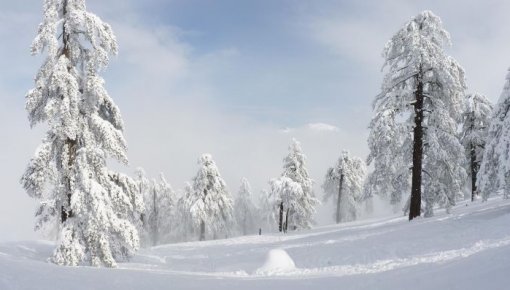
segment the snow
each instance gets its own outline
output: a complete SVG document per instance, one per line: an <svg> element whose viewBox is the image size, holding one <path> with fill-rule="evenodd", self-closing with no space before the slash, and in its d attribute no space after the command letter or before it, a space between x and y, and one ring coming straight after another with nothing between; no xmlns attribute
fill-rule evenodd
<svg viewBox="0 0 510 290"><path fill-rule="evenodd" d="M266 260L263 266L256 270L256 275L276 275L281 274L292 271L296 269L294 261L292 259L285 250L281 249L271 249L266 256Z"/></svg>
<svg viewBox="0 0 510 290"><path fill-rule="evenodd" d="M292 232L286 235L274 234L247 236L228 239L163 245L142 250L129 262L119 263L117 269L99 268L85 266L73 267L57 266L47 261L54 248L54 243L39 241L15 242L0 244L0 289L169 289L271 289L398 289L434 289L507 289L510 255L510 201L496 197L486 202L464 202L453 208L451 215L438 210L435 217L417 219L409 223L405 217L397 215L377 219L352 222L315 228L311 230Z"/></svg>

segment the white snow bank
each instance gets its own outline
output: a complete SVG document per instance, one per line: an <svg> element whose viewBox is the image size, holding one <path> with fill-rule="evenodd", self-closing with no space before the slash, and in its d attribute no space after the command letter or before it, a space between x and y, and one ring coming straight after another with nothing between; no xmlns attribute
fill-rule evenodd
<svg viewBox="0 0 510 290"><path fill-rule="evenodd" d="M272 275L291 272L296 269L295 264L292 258L288 254L285 250L281 249L273 249L268 252L264 265L256 270L255 273L257 275Z"/></svg>

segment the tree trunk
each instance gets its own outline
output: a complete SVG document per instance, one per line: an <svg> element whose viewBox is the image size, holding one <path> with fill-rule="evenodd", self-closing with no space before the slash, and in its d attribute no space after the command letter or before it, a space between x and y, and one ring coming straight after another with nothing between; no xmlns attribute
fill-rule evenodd
<svg viewBox="0 0 510 290"><path fill-rule="evenodd" d="M471 188L472 192L471 199L472 203L474 201L477 190L476 182L477 180L478 163L476 160L476 156L475 145L471 143L471 150L470 154L471 160L470 159L471 167Z"/></svg>
<svg viewBox="0 0 510 290"><path fill-rule="evenodd" d="M421 69L417 79L418 84L415 93L415 98L414 108L415 116L414 121L413 152L412 178L411 193L411 198L409 216L409 221L421 215L421 200L422 172L423 150L423 137L424 133L422 124L423 120L423 108L424 102L423 89L422 74Z"/></svg>
<svg viewBox="0 0 510 290"><path fill-rule="evenodd" d="M336 222L337 224L341 222L341 211L340 213L341 199L342 193L343 181L344 175L342 174L340 175L339 184L338 194L337 205L336 218Z"/></svg>
<svg viewBox="0 0 510 290"><path fill-rule="evenodd" d="M72 217L71 203L72 189L72 183L71 179L69 175L73 170L72 169L74 166L76 158L76 141L68 138L65 143L68 151L68 158L67 167L65 170L67 174L64 177L64 183L66 195L66 199L63 204L61 208L61 220L63 224L68 218Z"/></svg>
<svg viewBox="0 0 510 290"><path fill-rule="evenodd" d="M284 232L287 233L288 229L289 213L289 209L288 207L286 214L286 216L284 228Z"/></svg>
<svg viewBox="0 0 510 290"><path fill-rule="evenodd" d="M476 159L476 145L471 142L470 147L470 152L471 180L471 189L472 191L471 200L473 203L476 193L477 195L477 190L476 183L478 168L479 165ZM475 113L473 110L471 113L470 120L471 122L470 126L471 134L474 130L475 118Z"/></svg>
<svg viewBox="0 0 510 290"><path fill-rule="evenodd" d="M68 158L67 167L65 170L66 174L64 176L64 184L66 195L66 199L63 203L61 207L61 222L64 223L68 218L72 217L71 205L72 187L72 183L70 175L75 164L77 148L76 140L70 139L72 138L67 138L64 144L68 151ZM66 56L69 60L70 57L69 40L70 35L66 32L65 25L65 20L62 26L62 35L63 47L62 54ZM63 15L65 16L67 13L67 0L64 0L63 5ZM72 70L72 66L68 66L68 71ZM63 98L65 96L60 96Z"/></svg>
<svg viewBox="0 0 510 290"><path fill-rule="evenodd" d="M283 230L283 213L284 209L283 206L283 202L281 202L279 210L279 232L282 232Z"/></svg>
<svg viewBox="0 0 510 290"><path fill-rule="evenodd" d="M200 241L204 241L205 239L205 222L202 220L200 224Z"/></svg>

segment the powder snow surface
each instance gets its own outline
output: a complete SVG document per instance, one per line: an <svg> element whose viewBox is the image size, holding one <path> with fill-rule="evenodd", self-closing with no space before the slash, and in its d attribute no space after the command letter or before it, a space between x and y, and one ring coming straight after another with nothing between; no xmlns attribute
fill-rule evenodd
<svg viewBox="0 0 510 290"><path fill-rule="evenodd" d="M268 252L264 265L255 272L258 275L275 275L295 270L295 263L285 250L281 249L273 249Z"/></svg>
<svg viewBox="0 0 510 290"><path fill-rule="evenodd" d="M328 226L284 235L276 234L242 237L223 240L165 245L142 250L128 263L120 263L117 269L85 267L60 267L46 262L54 247L52 243L39 241L6 243L0 244L0 289L177 289L265 289L441 289L509 289L510 279L510 201L497 198L485 203L463 203L456 207L450 216L438 210L436 217L408 222L405 217L395 216L382 219Z"/></svg>

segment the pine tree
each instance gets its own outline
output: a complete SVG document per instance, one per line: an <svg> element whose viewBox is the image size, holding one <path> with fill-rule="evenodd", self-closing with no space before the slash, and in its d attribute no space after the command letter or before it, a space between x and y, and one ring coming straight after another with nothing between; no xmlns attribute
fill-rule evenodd
<svg viewBox="0 0 510 290"><path fill-rule="evenodd" d="M507 199L510 195L510 118L509 114L510 106L510 68L506 78L506 83L502 93L492 113L484 154L480 166L480 170L478 176L478 186L481 192L483 200L486 201L490 195L500 189L503 189L503 197Z"/></svg>
<svg viewBox="0 0 510 290"><path fill-rule="evenodd" d="M336 197L336 209L335 218L337 224L343 221L352 221L357 218L359 205L362 200L363 189L363 185L366 173L366 168L364 162L359 158L350 156L349 152L343 151L335 166L328 169L322 187L325 193L324 198L326 203L330 197Z"/></svg>
<svg viewBox="0 0 510 290"><path fill-rule="evenodd" d="M384 50L385 66L387 70L382 86L382 91L376 98L374 102L375 117L371 120L369 142L370 152L368 163L374 163L374 171L370 176L371 186L392 194L392 203L400 203L402 191L407 189L411 180L411 193L409 201L409 220L421 215L422 198L425 202L425 216L433 216L433 205L438 204L448 209L454 204L466 176L465 170L461 166L463 158L463 150L457 135L457 126L462 114L462 103L465 83L463 70L455 60L445 54L444 47L450 43L449 34L443 29L441 19L429 11L424 11L412 19L390 39Z"/></svg>
<svg viewBox="0 0 510 290"><path fill-rule="evenodd" d="M193 180L192 189L192 202L189 208L193 222L199 227L200 236L200 240L206 240L206 232L209 232L215 238L230 234L233 221L233 201L224 181L221 176L217 167L210 154L203 154L198 161L200 168Z"/></svg>
<svg viewBox="0 0 510 290"><path fill-rule="evenodd" d="M285 226L291 225L291 229L304 228L311 228L313 221L313 215L315 212L315 208L319 203L313 191L313 181L309 176L306 166L306 157L302 152L300 144L297 140L293 139L291 146L289 148L289 153L284 159L284 171L280 178L270 180L271 190L271 194L274 201L277 202L276 207L279 208L279 230L283 232L283 216L285 215L290 223Z"/></svg>
<svg viewBox="0 0 510 290"><path fill-rule="evenodd" d="M492 111L492 105L486 97L480 94L474 94L466 95L465 110L463 117L463 124L461 137L461 141L465 149L466 158L468 161L468 171L471 178L471 201L473 201L478 192L476 187L477 177L484 151L488 131L489 127L490 115Z"/></svg>
<svg viewBox="0 0 510 290"><path fill-rule="evenodd" d="M128 180L107 169L106 159L111 158L127 164L126 145L123 135L123 124L119 110L104 88L104 81L97 73L108 65L109 55L117 53L117 43L110 26L93 14L86 11L85 0L46 0L44 6L44 17L32 46L32 54L46 52L47 56L35 79L35 87L26 95L26 108L31 126L47 122L48 130L46 137L37 150L21 180L23 186L30 196L41 199L53 208L40 213L48 216L41 219L61 221L59 240L51 261L61 265L77 265L86 260L94 265L116 266L115 258L122 258L133 253L139 247L138 232L130 221L136 202L140 200L123 181Z"/></svg>
<svg viewBox="0 0 510 290"><path fill-rule="evenodd" d="M251 199L251 188L249 183L246 178L242 178L240 188L234 204L234 211L237 224L240 231L242 235L246 235L250 233L254 234L257 229L256 225L257 215L257 210Z"/></svg>

